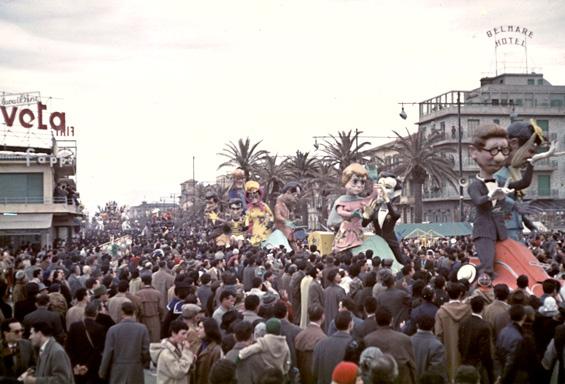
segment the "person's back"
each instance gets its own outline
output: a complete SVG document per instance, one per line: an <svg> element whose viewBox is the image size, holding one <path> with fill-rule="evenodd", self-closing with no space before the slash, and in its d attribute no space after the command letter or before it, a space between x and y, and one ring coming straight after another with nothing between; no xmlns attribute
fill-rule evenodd
<svg viewBox="0 0 565 384"><path fill-rule="evenodd" d="M462 294L463 288L459 283L449 283L447 289L450 299L448 303L442 305L436 313L435 324L435 334L445 346L446 350L446 356L448 375L449 380L453 380L457 368L460 364L460 355L458 347L459 327L462 320L470 315L471 310L469 305L464 303L459 300Z"/></svg>
<svg viewBox="0 0 565 384"><path fill-rule="evenodd" d="M145 325L135 322L133 318L135 307L131 302L127 302L122 305L123 319L120 323L110 327L106 336L105 346L99 373L100 377L109 379L110 384L117 383L143 383L144 379L143 368L145 363L149 358L149 336L148 331Z"/></svg>
<svg viewBox="0 0 565 384"><path fill-rule="evenodd" d="M399 289L394 287L394 278L392 275L386 274L383 280L383 283L386 289L382 291L376 296L377 302L377 307L383 307L388 309L391 313L393 317L393 329L398 330L401 323L409 318L410 304L410 296L405 290Z"/></svg>
<svg viewBox="0 0 565 384"><path fill-rule="evenodd" d="M445 347L433 333L435 318L427 315L423 315L417 319L417 332L411 337L411 341L414 353L416 368L416 375L419 380L425 372L434 372L439 374L443 377L446 377L445 360Z"/></svg>
<svg viewBox="0 0 565 384"><path fill-rule="evenodd" d="M353 339L349 333L352 328L352 317L350 311L341 311L336 316L335 321L338 331L325 339L320 341L316 346L314 350L312 371L316 383L321 384L326 384L331 382L331 376L333 371L337 364L343 360L345 355L346 349Z"/></svg>

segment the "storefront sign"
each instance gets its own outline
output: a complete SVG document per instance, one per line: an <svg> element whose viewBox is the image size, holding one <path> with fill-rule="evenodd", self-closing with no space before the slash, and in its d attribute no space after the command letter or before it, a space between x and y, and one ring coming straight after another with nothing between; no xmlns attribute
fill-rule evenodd
<svg viewBox="0 0 565 384"><path fill-rule="evenodd" d="M9 94L3 93L0 99L0 105L5 106L17 106L34 104L41 101L40 92L29 92L27 93Z"/></svg>
<svg viewBox="0 0 565 384"><path fill-rule="evenodd" d="M533 38L533 32L527 28L522 26L512 25L502 25L486 31L487 37L494 38L495 43L495 47L506 45L515 45L523 47L526 47L526 42L527 38Z"/></svg>
<svg viewBox="0 0 565 384"><path fill-rule="evenodd" d="M52 112L47 115L46 108L48 106L38 101L36 105L37 108L34 110L30 108L23 108L19 106L4 105L0 105L0 109L4 123L8 127L13 127L14 123L18 123L24 128L31 128L35 127L41 130L45 130L49 128L53 130L64 130L66 127L66 117L64 112Z"/></svg>
<svg viewBox="0 0 565 384"><path fill-rule="evenodd" d="M57 165L61 166L68 165L72 165L74 162L74 158L72 155L66 156L58 156L46 154L39 154L36 156L32 156L30 155L36 151L32 148L28 148L26 151L26 166L30 168L32 161L33 161L39 164L48 164L52 167Z"/></svg>

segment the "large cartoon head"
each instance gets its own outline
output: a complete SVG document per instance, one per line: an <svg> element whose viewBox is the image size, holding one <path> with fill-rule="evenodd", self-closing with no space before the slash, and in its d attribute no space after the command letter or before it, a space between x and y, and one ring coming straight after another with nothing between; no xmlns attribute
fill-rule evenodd
<svg viewBox="0 0 565 384"><path fill-rule="evenodd" d="M352 163L343 170L342 177L342 183L346 190L348 195L359 195L364 191L365 187L368 177L368 173L366 169L360 164L356 163Z"/></svg>
<svg viewBox="0 0 565 384"><path fill-rule="evenodd" d="M262 200L262 197L259 183L256 181L251 180L246 182L244 186L246 199L249 204L257 203Z"/></svg>
<svg viewBox="0 0 565 384"><path fill-rule="evenodd" d="M233 219L238 220L243 214L243 202L238 198L233 198L229 200L228 205L230 216Z"/></svg>
<svg viewBox="0 0 565 384"><path fill-rule="evenodd" d="M506 160L510 152L508 144L507 133L505 129L496 124L486 124L478 127L475 132L470 149L471 156L476 162L483 172L491 176L504 166Z"/></svg>
<svg viewBox="0 0 565 384"><path fill-rule="evenodd" d="M245 174L244 170L240 168L236 168L232 173L233 187L235 189L243 189L245 181Z"/></svg>
<svg viewBox="0 0 565 384"><path fill-rule="evenodd" d="M296 204L302 192L302 188L298 182L291 181L293 182L289 182L283 187L282 191L284 199L287 204Z"/></svg>
<svg viewBox="0 0 565 384"><path fill-rule="evenodd" d="M205 206L206 211L211 211L216 210L219 206L219 199L216 193L214 192L207 192L205 196L206 204L206 208Z"/></svg>
<svg viewBox="0 0 565 384"><path fill-rule="evenodd" d="M377 183L382 189L387 196L390 201L392 201L400 196L402 191L402 185L400 180L393 173L387 172L381 172L377 180Z"/></svg>
<svg viewBox="0 0 565 384"><path fill-rule="evenodd" d="M545 140L542 129L538 126L533 118L530 122L516 121L509 125L507 129L509 144L511 151L507 159L507 165L511 165L514 167L519 168L525 164L526 160L532 157L536 153L538 148Z"/></svg>

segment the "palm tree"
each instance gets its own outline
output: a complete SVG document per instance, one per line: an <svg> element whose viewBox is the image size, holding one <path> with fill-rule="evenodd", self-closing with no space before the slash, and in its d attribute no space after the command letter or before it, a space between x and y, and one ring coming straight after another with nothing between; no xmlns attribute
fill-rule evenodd
<svg viewBox="0 0 565 384"><path fill-rule="evenodd" d="M362 162L364 158L371 157L375 154L373 149L363 149L370 145L370 142L366 141L359 142L360 136L363 132L358 130L352 131L351 130L347 132L343 131L339 132L337 137L333 135L329 135L330 139L326 139L321 145L321 149L324 154L324 160L333 166L337 166L341 173L349 164L356 162Z"/></svg>
<svg viewBox="0 0 565 384"><path fill-rule="evenodd" d="M301 185L303 192L301 198L296 207L296 211L302 218L302 224L307 225L308 223L308 209L309 205L314 208L316 206L315 202L317 191L314 185L314 181L319 168L319 159L315 157L311 156L309 152L302 152L297 150L295 155L286 158L283 165L287 171L287 176L289 181L296 181Z"/></svg>
<svg viewBox="0 0 565 384"><path fill-rule="evenodd" d="M393 145L393 149L398 153L398 160L392 167L393 171L404 179L412 182L414 194L415 215L414 220L417 224L422 222L422 189L424 184L428 179L437 188L441 188L445 181L457 189L457 175L453 168L454 161L453 156L454 150L451 144L441 144L443 137L439 132L426 136L424 130L419 130L417 133L409 134L407 129L407 136L401 136L398 132L392 131L396 134L397 138Z"/></svg>
<svg viewBox="0 0 565 384"><path fill-rule="evenodd" d="M323 160L318 163L318 167L314 173L314 178L311 184L311 189L313 192L313 199L315 207L320 211L320 223L325 224L329 214L329 207L330 199L339 195L342 190L340 179L340 175L334 165L329 162Z"/></svg>
<svg viewBox="0 0 565 384"><path fill-rule="evenodd" d="M257 175L260 183L264 190L265 195L264 200L270 207L274 207L276 199L287 178L287 173L283 164L278 162L278 156L265 155L261 161L257 164Z"/></svg>
<svg viewBox="0 0 565 384"><path fill-rule="evenodd" d="M258 163L264 156L268 154L267 150L258 149L258 146L261 144L262 140L254 144L251 143L248 137L245 140L241 139L238 140L237 145L231 141L225 145L223 150L218 154L227 158L228 160L218 166L218 169L228 166L240 167L245 173L246 179L249 179L252 173L256 171Z"/></svg>

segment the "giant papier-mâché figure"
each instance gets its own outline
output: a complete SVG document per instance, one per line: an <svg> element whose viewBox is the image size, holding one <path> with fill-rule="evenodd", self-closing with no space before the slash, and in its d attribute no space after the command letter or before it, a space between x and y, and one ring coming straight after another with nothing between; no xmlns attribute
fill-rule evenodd
<svg viewBox="0 0 565 384"><path fill-rule="evenodd" d="M480 273L486 273L492 278L494 274L495 250L496 242L506 240L507 233L504 221L504 207L506 196L514 192L505 184L497 181L494 177L495 173L503 167L510 152L506 130L501 126L494 124L486 124L478 127L474 133L470 147L470 153L472 158L478 165L480 169L479 173L469 186L467 191L476 210L472 236L480 263L478 268Z"/></svg>
<svg viewBox="0 0 565 384"><path fill-rule="evenodd" d="M302 190L300 185L296 182L289 182L282 188L282 194L277 197L274 213L275 217L275 227L282 232L288 241L292 248L297 249L294 234L297 227L296 223L294 221L294 211Z"/></svg>
<svg viewBox="0 0 565 384"><path fill-rule="evenodd" d="M507 128L510 152L505 164L495 175L497 181L504 183L508 183L508 187L515 190L507 198L506 202L505 217L505 223L507 230L508 237L518 241L522 241L522 231L524 223L531 230L536 230L535 226L523 213L527 211L527 206L522 204L525 195L524 190L530 186L533 177L534 165L538 161L562 154L563 153L556 153L557 147L557 141L551 143L548 151L539 153L539 147L546 141L543 134L543 130L537 124L533 118L530 122L516 121L510 124Z"/></svg>
<svg viewBox="0 0 565 384"><path fill-rule="evenodd" d="M273 224L274 217L272 212L268 205L262 201L262 192L258 182L251 180L245 183L245 190L247 205L247 209L245 215L245 223L248 228L248 234L251 245L258 245L270 235Z"/></svg>
<svg viewBox="0 0 565 384"><path fill-rule="evenodd" d="M333 229L337 229L334 239L333 248L335 252L339 252L359 246L363 243L364 239L363 228L363 215L365 209L378 194L378 190L374 189L369 197L362 197L368 178L368 173L363 165L356 163L352 163L343 170L341 181L346 190L346 194L339 197L334 203L327 222L328 226Z"/></svg>
<svg viewBox="0 0 565 384"><path fill-rule="evenodd" d="M236 198L240 199L243 205L242 205L244 213L246 209L246 202L244 185L245 183L245 174L244 170L240 168L236 168L232 173L232 183L228 191L228 200Z"/></svg>
<svg viewBox="0 0 565 384"><path fill-rule="evenodd" d="M399 199L402 191L402 186L401 182L393 173L387 172L383 172L378 175L375 188L378 192L377 198L372 201L365 210L363 224L364 226L372 223L374 232L385 240L393 252L396 259L400 264L405 264L405 258L400 248L398 238L396 237L395 228L396 222L400 219L400 215L394 207L393 203Z"/></svg>

